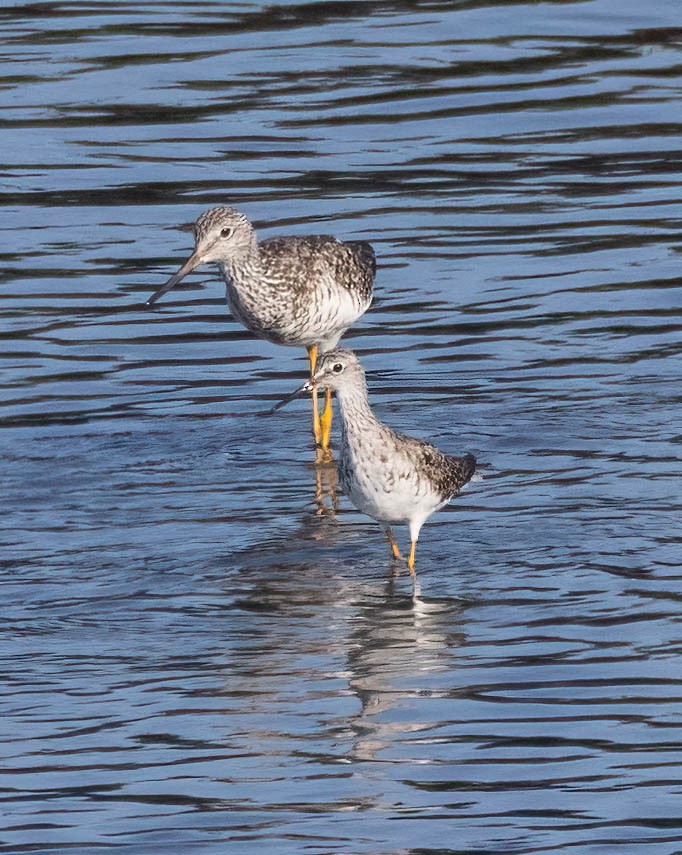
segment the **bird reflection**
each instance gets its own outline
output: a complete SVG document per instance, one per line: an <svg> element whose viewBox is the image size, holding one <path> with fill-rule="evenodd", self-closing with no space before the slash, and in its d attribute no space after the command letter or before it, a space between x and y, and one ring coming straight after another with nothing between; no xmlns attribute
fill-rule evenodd
<svg viewBox="0 0 682 855"><path fill-rule="evenodd" d="M315 494L314 499L318 515L335 516L339 509L338 494L338 474L336 462L330 449L317 447L315 451L314 469L315 473Z"/></svg>
<svg viewBox="0 0 682 855"><path fill-rule="evenodd" d="M464 609L463 602L449 598L425 601L420 598L393 595L392 579L386 585L386 596L383 600L373 601L361 608L348 644L349 686L360 702L360 711L349 723L355 737L351 760L374 760L381 751L405 739L408 734L432 728L435 723L426 716L414 717L401 714L407 704L413 705L413 698L440 694L442 681L435 675L453 669L453 651L463 643L465 636L460 627Z"/></svg>
<svg viewBox="0 0 682 855"><path fill-rule="evenodd" d="M334 518L310 516L295 534L239 557L239 570L225 585L230 594L234 636L238 639L238 656L225 669L225 694L238 696L239 726L245 729L239 742L257 755L281 756L282 740L295 737L299 756L328 751L326 739L332 739L334 763L342 756L347 763L380 760L386 751L412 752L416 734L437 727L430 698L442 696L451 684L458 649L465 637L462 627L466 604L456 597L416 598L396 585L395 574L378 573L375 560L362 557ZM299 730L287 735L273 729L269 716L284 712L293 716ZM338 537L344 537L347 548L356 552L355 557L339 561ZM318 708L332 730L319 729ZM307 716L297 717L303 704L307 705ZM348 709L348 696L358 700Z"/></svg>

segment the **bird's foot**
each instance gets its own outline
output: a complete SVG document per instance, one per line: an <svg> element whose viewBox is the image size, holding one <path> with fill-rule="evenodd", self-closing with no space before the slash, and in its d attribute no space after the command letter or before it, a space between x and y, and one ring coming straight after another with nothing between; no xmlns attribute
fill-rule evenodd
<svg viewBox="0 0 682 855"><path fill-rule="evenodd" d="M334 463L334 458L332 449L328 447L324 447L320 444L316 442L315 449L315 466L327 466Z"/></svg>

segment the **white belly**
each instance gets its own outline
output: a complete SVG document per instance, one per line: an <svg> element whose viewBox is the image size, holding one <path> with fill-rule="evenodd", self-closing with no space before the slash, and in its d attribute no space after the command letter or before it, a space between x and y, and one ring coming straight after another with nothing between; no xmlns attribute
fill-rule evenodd
<svg viewBox="0 0 682 855"><path fill-rule="evenodd" d="M343 450L340 471L341 485L351 501L361 511L381 522L395 524L417 519L424 519L445 503L440 495L435 494L429 482L408 465L400 465L400 461L392 461L393 465L377 461L363 461L362 465L356 465L349 450Z"/></svg>
<svg viewBox="0 0 682 855"><path fill-rule="evenodd" d="M352 293L332 282L323 282L303 301L282 300L282 295L275 289L264 289L255 296L238 289L227 277L227 301L232 313L237 320L260 337L283 345L300 346L319 345L322 352L335 347L344 332L370 307L371 299L359 303Z"/></svg>

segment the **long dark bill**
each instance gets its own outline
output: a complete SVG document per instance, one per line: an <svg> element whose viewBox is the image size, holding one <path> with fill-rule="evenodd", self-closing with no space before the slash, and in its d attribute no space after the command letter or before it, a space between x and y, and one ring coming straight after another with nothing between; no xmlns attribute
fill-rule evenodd
<svg viewBox="0 0 682 855"><path fill-rule="evenodd" d="M170 290L184 278L189 273L202 263L200 257L194 252L189 258L170 279L149 298L144 305L151 306L162 296Z"/></svg>
<svg viewBox="0 0 682 855"><path fill-rule="evenodd" d="M308 380L305 384L286 396L272 407L266 414L271 415L283 407L295 398L306 392L311 391L313 387L312 383Z"/></svg>

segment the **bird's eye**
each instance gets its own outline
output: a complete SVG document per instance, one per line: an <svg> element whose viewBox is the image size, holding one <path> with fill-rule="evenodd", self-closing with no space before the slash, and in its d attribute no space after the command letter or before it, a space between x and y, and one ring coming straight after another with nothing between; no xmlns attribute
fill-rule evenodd
<svg viewBox="0 0 682 855"><path fill-rule="evenodd" d="M229 227L224 227L223 229L222 227L220 234L222 238L228 238L232 235L233 229Z"/></svg>
<svg viewBox="0 0 682 855"><path fill-rule="evenodd" d="M335 363L332 368L333 373L340 373L343 369L343 364L339 363Z"/></svg>

